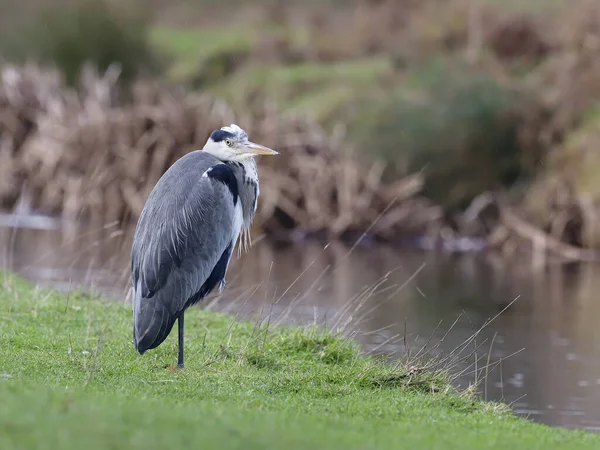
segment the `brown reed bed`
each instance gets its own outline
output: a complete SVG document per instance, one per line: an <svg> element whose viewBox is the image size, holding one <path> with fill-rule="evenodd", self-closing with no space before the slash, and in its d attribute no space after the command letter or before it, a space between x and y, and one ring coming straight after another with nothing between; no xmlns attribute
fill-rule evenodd
<svg viewBox="0 0 600 450"><path fill-rule="evenodd" d="M462 235L486 237L487 243L511 255L523 249L541 249L568 259L597 259L596 253L581 248L596 248L600 231L598 216L600 189L594 182L599 164L593 159L600 121L589 117L600 100L600 10L595 0L578 0L558 13L534 14L479 0L429 1L359 0L343 14L325 14L317 7L304 23L313 39L298 43L290 36L264 34L266 39L284 40L283 45L258 45L248 58L283 65L299 61L325 62L378 54L395 61L385 79L371 83L392 89L401 84L407 69L428 57L439 54L467 61L474 70L479 70L533 98L531 113L518 123L519 146L524 165L534 166L532 179L506 196L489 190L476 197L470 207L448 220L448 213L421 194L427 178L418 173L385 183L381 177L387 162L376 161L376 153L360 159L342 133L327 133L306 117L287 113L265 100L249 100L251 115L235 113L222 101L208 94L170 89L156 81L138 80L129 93L121 90L112 71L101 76L90 70L84 71L79 91L66 87L58 73L33 66L3 68L0 86L0 206L10 209L25 197L33 209L98 224L116 220L129 224L136 219L148 193L165 169L184 153L202 146L211 129L235 121L247 129L253 138L280 150L280 157L260 160L261 194L255 232L287 238L313 232L339 238L365 233L390 241L407 234L432 235L447 241ZM281 5L264 10L267 22L287 23L291 29L297 13ZM528 150L542 148L541 155Z"/></svg>
<svg viewBox="0 0 600 450"><path fill-rule="evenodd" d="M2 208L12 209L24 198L31 209L93 224L118 221L124 224L137 220L149 192L166 169L185 153L203 146L211 130L234 121L244 127L254 139L280 151L280 157L259 161L261 176L261 198L256 218L257 231L289 238L293 232L324 233L333 238L367 230L374 236L391 239L401 233L426 229L438 225L441 211L418 195L423 182L417 174L386 185L381 182L382 164L378 162L366 168L343 146L341 137L329 137L315 124L305 117L280 113L275 106L265 102L249 116L236 115L225 103L207 94L186 92L161 86L159 82L143 80L136 82L128 94L121 91L117 83L118 73L112 69L101 75L90 69L83 71L80 90L76 91L65 86L57 72L29 65L24 67L4 66L0 88L0 137L2 144L0 155L0 198Z"/></svg>
<svg viewBox="0 0 600 450"><path fill-rule="evenodd" d="M94 226L117 222L127 227L137 220L147 196L159 178L173 162L187 152L202 147L211 130L234 121L247 129L252 138L280 151L280 157L259 160L261 176L261 199L256 217L255 233L289 241L310 234L324 235L329 239L352 239L365 234L389 242L397 241L405 236L431 236L435 247L460 250L460 235L484 237L492 248L499 248L509 257L525 247L552 253L564 259L597 259L598 255L552 235L526 218L529 210L515 207L515 202L495 192L487 192L476 198L468 209L454 217L452 227L442 209L421 195L424 179L419 173L386 183L381 180L385 164L379 160L368 166L345 144L344 135L328 135L307 117L280 112L275 105L266 101L255 101L250 115L236 115L226 103L208 94L168 88L157 81L139 80L125 93L117 82L118 70L113 68L101 75L89 68L83 71L79 91L66 87L58 72L32 65L22 67L4 66L1 72L0 97L0 207L10 210L24 203L29 209Z"/></svg>

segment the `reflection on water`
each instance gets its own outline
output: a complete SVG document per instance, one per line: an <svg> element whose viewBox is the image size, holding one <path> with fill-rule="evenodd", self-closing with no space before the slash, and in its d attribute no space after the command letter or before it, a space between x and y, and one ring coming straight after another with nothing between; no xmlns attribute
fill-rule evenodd
<svg viewBox="0 0 600 450"><path fill-rule="evenodd" d="M277 319L303 323L316 321L339 325L348 323L366 349L384 352L397 359L405 356L404 336L413 353L432 337L430 347L447 333L440 347L442 353L448 353L467 339L488 320L518 299L478 335L477 339L462 354L467 355L479 345L479 369L485 364L490 353L490 363L499 362L482 386L488 399L510 402L518 413L552 425L600 430L600 329L597 325L600 307L596 292L600 292L600 265L551 266L542 270L534 270L525 263L520 267L472 255L455 256L394 250L386 248L356 248L349 254L347 248L336 245L303 244L297 247L276 248L261 240L245 255L232 261L228 277L228 287L222 294L210 296L215 308L240 312L254 316L270 313ZM102 231L78 233L37 229L0 229L0 247L3 264L34 280L63 288L82 284L120 299L128 300L129 264L132 230L120 231L108 227ZM472 358L463 364L464 373L458 382L464 386L475 378Z"/></svg>

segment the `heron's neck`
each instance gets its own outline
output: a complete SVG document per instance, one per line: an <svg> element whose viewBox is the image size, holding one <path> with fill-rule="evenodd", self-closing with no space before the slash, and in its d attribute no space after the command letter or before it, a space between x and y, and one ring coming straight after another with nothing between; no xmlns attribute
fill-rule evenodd
<svg viewBox="0 0 600 450"><path fill-rule="evenodd" d="M257 166L254 158L249 158L239 161L231 161L226 163L233 169L237 179L239 195L242 204L244 223L244 228L249 229L256 210L257 201L259 194L259 186Z"/></svg>
<svg viewBox="0 0 600 450"><path fill-rule="evenodd" d="M238 162L242 167L244 174L244 176L249 182L257 184L259 183L258 178L257 164L254 158L248 158Z"/></svg>

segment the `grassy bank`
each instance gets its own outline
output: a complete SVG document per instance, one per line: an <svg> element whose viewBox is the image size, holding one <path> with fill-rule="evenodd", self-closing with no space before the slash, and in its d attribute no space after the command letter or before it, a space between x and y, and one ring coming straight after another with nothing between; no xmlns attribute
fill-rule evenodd
<svg viewBox="0 0 600 450"><path fill-rule="evenodd" d="M184 372L171 369L176 356L175 336L171 336L159 349L139 357L131 344L131 311L127 305L78 295L44 291L6 274L1 276L0 312L0 449L42 448L110 448L147 449L183 446L198 448L331 448L350 449L385 448L460 449L511 448L518 449L572 449L599 448L600 436L584 432L550 428L514 417L501 405L485 403L450 388L442 374L411 375L399 368L385 365L361 355L351 342L312 330L292 328L269 328L211 312L194 310L187 315L187 366Z"/></svg>

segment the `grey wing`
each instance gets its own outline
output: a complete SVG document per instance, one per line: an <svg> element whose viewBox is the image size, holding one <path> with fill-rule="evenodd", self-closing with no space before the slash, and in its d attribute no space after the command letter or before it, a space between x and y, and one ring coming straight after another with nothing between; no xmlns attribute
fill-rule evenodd
<svg viewBox="0 0 600 450"><path fill-rule="evenodd" d="M224 278L240 228L241 218L241 205L230 187L224 181L201 175L217 164L222 173L231 170L207 154L193 152L178 161L163 175L150 195L138 222L132 250L132 273L134 320L134 336L136 347L141 353L160 344L170 332L176 318L191 304L205 296ZM227 180L234 179L232 172Z"/></svg>

